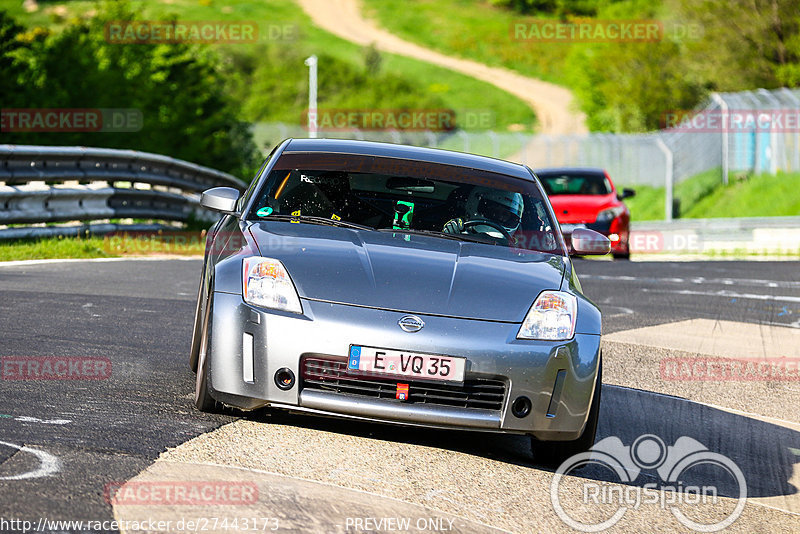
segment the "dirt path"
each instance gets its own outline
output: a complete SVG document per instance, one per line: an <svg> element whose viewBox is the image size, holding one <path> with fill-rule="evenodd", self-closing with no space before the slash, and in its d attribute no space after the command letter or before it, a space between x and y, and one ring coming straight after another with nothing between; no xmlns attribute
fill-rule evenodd
<svg viewBox="0 0 800 534"><path fill-rule="evenodd" d="M318 26L340 37L361 45L373 44L382 51L410 57L456 71L492 84L520 98L532 107L540 121L539 132L555 135L582 133L587 132L584 115L571 109L572 96L569 90L553 84L521 75L504 68L492 67L470 60L451 57L404 40L382 29L361 15L359 0L297 0L304 10Z"/></svg>

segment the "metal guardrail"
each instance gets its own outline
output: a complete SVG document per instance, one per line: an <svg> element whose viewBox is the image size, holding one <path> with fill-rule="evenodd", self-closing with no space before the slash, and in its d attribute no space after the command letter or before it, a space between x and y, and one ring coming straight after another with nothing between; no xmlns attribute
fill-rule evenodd
<svg viewBox="0 0 800 534"><path fill-rule="evenodd" d="M228 186L243 190L246 184L235 177L217 170L170 157L137 151L96 148L11 145L0 145L0 207L0 225L15 225L9 228L0 228L0 239L61 235L75 235L78 227L84 233L100 234L128 228L139 230L160 225L108 224L110 219L139 219L186 222L193 214L200 219L214 217L199 206L199 192L215 186ZM41 223L65 223L73 221L82 224L66 226L41 226ZM39 226L19 227L34 224Z"/></svg>
<svg viewBox="0 0 800 534"><path fill-rule="evenodd" d="M776 217L747 217L737 218L675 219L671 221L631 221L631 227L632 231L671 231L686 230L715 232L736 231L752 231L757 229L780 228L787 228L800 229L800 216L780 216Z"/></svg>
<svg viewBox="0 0 800 534"><path fill-rule="evenodd" d="M780 217L688 219L678 219L671 221L644 221L631 223L630 241L632 253L674 253L678 254L709 253L738 253L772 255L790 255L794 257L800 255L800 216Z"/></svg>

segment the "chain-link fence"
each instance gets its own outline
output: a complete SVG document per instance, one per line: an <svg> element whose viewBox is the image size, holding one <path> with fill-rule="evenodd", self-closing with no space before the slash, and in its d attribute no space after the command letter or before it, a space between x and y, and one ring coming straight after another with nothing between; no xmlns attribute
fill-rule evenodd
<svg viewBox="0 0 800 534"><path fill-rule="evenodd" d="M647 134L595 134L567 136L552 136L507 132L454 130L449 132L365 130L333 131L320 132L320 137L362 139L443 148L480 154L524 163L533 168L560 166L588 166L605 168L618 185L642 185L667 188L668 192L674 184L706 171L719 169L720 179L726 182L730 172L754 172L800 171L800 89L763 90L734 93L713 93L705 106L692 110L665 111L665 124L670 128ZM261 123L255 126L255 136L261 148L268 148L287 137L307 137L307 131L302 125L274 124Z"/></svg>
<svg viewBox="0 0 800 534"><path fill-rule="evenodd" d="M655 135L592 134L569 136L553 136L494 131L470 132L459 130L447 132L413 131L339 130L320 132L320 137L370 140L447 149L474 153L524 163L535 169L556 166L586 166L606 168L616 182L625 185L648 185L663 188L666 177L666 156ZM268 149L287 137L307 137L307 131L303 126L278 123L260 123L255 126L255 138L261 148Z"/></svg>

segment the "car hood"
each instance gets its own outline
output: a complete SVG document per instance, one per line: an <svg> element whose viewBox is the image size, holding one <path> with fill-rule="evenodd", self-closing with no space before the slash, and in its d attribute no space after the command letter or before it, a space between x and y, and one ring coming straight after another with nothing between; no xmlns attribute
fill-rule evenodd
<svg viewBox="0 0 800 534"><path fill-rule="evenodd" d="M560 256L425 236L354 230L345 228L283 222L258 222L249 228L258 244L261 255L281 260L292 277L301 298L318 300L413 313L509 322L521 322L540 290L560 288L565 268L564 259Z"/></svg>
<svg viewBox="0 0 800 534"><path fill-rule="evenodd" d="M608 195L554 195L549 197L552 206L557 219L561 224L570 223L591 223L595 222L598 213L604 209L619 205L616 195L613 193Z"/></svg>

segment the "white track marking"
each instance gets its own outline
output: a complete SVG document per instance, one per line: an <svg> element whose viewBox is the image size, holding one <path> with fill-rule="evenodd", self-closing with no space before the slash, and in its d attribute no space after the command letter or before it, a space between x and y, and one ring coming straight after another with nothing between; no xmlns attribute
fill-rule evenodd
<svg viewBox="0 0 800 534"><path fill-rule="evenodd" d="M641 292L652 293L665 293L696 296L706 296L730 298L737 298L757 300L787 302L800 303L800 297L796 296L780 295L755 294L751 293L740 293L726 290L712 291L678 290L665 290L645 288L641 288Z"/></svg>
<svg viewBox="0 0 800 534"><path fill-rule="evenodd" d="M58 458L47 452L40 450L14 444L6 442L0 441L0 445L2 445L32 454L38 458L40 462L39 468L19 475L7 476L0 476L0 480L20 480L47 477L59 472L61 468L61 464Z"/></svg>
<svg viewBox="0 0 800 534"><path fill-rule="evenodd" d="M616 317L626 315L630 315L635 314L633 310L629 308L620 306L602 305L601 310L603 311L603 315L607 318ZM615 310L620 310L615 313L605 313L610 309Z"/></svg>
<svg viewBox="0 0 800 534"><path fill-rule="evenodd" d="M26 416L18 416L13 418L16 421L30 423L52 424L55 425L63 425L68 424L72 422L71 420L61 419L57 419L47 420L34 417Z"/></svg>
<svg viewBox="0 0 800 534"><path fill-rule="evenodd" d="M784 281L760 279L718 278L694 277L687 278L671 277L646 277L624 276L581 274L579 279L622 281L656 282L663 283L675 283L682 284L687 283L709 285L718 285L757 286L773 288L800 288L800 281Z"/></svg>

